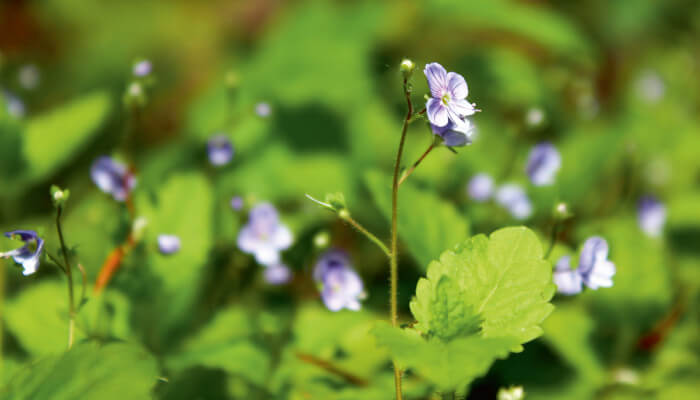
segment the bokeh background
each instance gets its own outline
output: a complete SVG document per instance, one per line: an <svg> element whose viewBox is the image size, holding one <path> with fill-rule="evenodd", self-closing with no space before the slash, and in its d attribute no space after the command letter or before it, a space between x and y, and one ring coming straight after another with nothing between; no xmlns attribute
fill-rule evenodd
<svg viewBox="0 0 700 400"><path fill-rule="evenodd" d="M415 195L402 200L400 212L412 225L403 238L399 296L402 321L410 322L409 301L429 260L461 238L510 225L527 224L547 242L555 203L566 201L574 215L560 231L552 259L575 251L593 233L607 238L617 270L614 287L553 300L557 310L544 322L544 336L495 366L469 389L469 398L494 398L499 387L522 384L529 399L693 398L700 388L700 118L700 2L687 0L551 1L184 1L2 0L0 10L0 229L38 229L52 252L58 248L48 187L53 183L72 190L64 219L67 241L85 269L91 286L111 251L126 241L133 215L124 206L98 190L90 178L90 165L99 155L115 155L133 167L139 180L133 201L136 215L150 220L144 238L128 253L100 302L90 300L81 312L80 340L106 341L117 338L140 344L158 363L143 367L132 361L105 363L105 375L116 377L115 387L145 387L157 399L387 399L393 394L388 354L376 348L368 330L376 320L388 318L388 269L382 254L356 232L303 197L342 191L353 216L382 238L389 237L380 177L390 175L405 108L398 65L405 56L418 65L413 81L414 101L420 104L427 87L421 72L424 63L436 61L466 77L470 98L482 111L472 118L478 134L473 144L454 154L443 148L434 151L410 178ZM59 270L44 262L36 275L24 278L11 261L3 261L1 387L34 359L64 350L66 331L65 283ZM283 255L295 275L292 282L279 288L265 283L260 265L236 248L236 236L248 215L230 208L230 198L243 196L247 208L262 200L273 203L295 235L294 246ZM323 307L310 273L322 249L313 244L318 233L328 233L332 246L348 252L368 291L362 311L331 313ZM522 222L492 202L476 203L467 196L466 183L479 171L492 175L497 183L515 182L524 186L536 211ZM547 139L562 153L562 167L553 186L536 188L528 182L525 165L531 146ZM637 202L644 195L655 195L668 209L662 236L649 238L637 224ZM206 141L217 132L229 136L235 149L234 160L221 169L207 163ZM405 164L416 159L433 138L423 122L409 128ZM129 94L134 62L148 58L154 69L138 99ZM155 237L161 230L178 234L184 246L175 257L163 257L156 252ZM363 379L360 386L297 357L301 353L327 360ZM405 380L408 399L431 398L430 384L411 375ZM55 378L57 388L82 379L77 373ZM255 112L261 101L271 106L268 117ZM2 238L0 251L12 246Z"/></svg>

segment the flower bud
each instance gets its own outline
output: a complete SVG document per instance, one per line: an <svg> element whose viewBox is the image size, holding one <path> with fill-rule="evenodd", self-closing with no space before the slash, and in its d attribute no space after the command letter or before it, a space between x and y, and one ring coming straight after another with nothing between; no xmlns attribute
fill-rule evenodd
<svg viewBox="0 0 700 400"><path fill-rule="evenodd" d="M343 210L347 208L345 200L343 193L338 192L336 193L330 193L326 195L325 200L334 210L338 211Z"/></svg>
<svg viewBox="0 0 700 400"><path fill-rule="evenodd" d="M60 208L64 206L69 197L70 193L68 189L63 190L55 184L50 187L50 193L55 207Z"/></svg>
<svg viewBox="0 0 700 400"><path fill-rule="evenodd" d="M515 386L507 388L500 388L498 392L497 399L500 400L520 400L524 399L525 395L524 391L522 386Z"/></svg>
<svg viewBox="0 0 700 400"><path fill-rule="evenodd" d="M554 218L558 220L564 220L570 218L573 214L570 212L568 204L564 202L559 202L554 206L553 213Z"/></svg>
<svg viewBox="0 0 700 400"><path fill-rule="evenodd" d="M401 61L400 66L400 70L402 74L405 79L409 79L413 72L415 68L415 63L411 60L406 58Z"/></svg>
<svg viewBox="0 0 700 400"><path fill-rule="evenodd" d="M323 249L325 248L329 245L330 241L330 236L327 231L320 231L314 236L313 241L314 246L318 249Z"/></svg>

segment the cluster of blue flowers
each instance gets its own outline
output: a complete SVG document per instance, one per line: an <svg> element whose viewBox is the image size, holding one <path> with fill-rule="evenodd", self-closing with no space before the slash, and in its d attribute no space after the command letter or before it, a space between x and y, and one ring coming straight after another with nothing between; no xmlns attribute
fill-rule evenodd
<svg viewBox="0 0 700 400"><path fill-rule="evenodd" d="M553 276L553 280L557 287L558 292L565 295L572 295L580 293L585 285L591 289L595 290L601 287L611 287L613 284L612 278L616 271L614 263L607 259L609 250L607 241L601 237L595 236L586 240L580 253L579 260L577 268L572 269L571 262L571 257L567 255L560 258L556 264Z"/></svg>
<svg viewBox="0 0 700 400"><path fill-rule="evenodd" d="M524 188L516 183L506 183L497 188L492 177L485 173L478 173L473 176L469 182L467 188L468 195L477 202L485 202L493 197L497 203L509 211L514 218L521 220L529 218L533 211L533 206ZM545 186L553 184L557 173L561 166L561 156L555 147L551 143L546 142L535 145L530 152L525 170L532 184L536 186Z"/></svg>

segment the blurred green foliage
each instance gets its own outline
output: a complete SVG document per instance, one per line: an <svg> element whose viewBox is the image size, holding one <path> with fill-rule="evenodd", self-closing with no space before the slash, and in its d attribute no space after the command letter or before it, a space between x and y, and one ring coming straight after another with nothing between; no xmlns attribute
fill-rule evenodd
<svg viewBox="0 0 700 400"><path fill-rule="evenodd" d="M25 399L155 398L160 399L385 399L393 396L392 356L408 368L403 381L407 399L433 399L445 388L472 398L495 398L499 387L522 385L528 399L693 398L700 389L700 179L699 142L700 3L685 0L559 1L254 1L127 0L115 2L13 0L0 3L0 229L37 229L51 254L60 254L49 187L53 184L70 189L63 225L71 259L85 267L87 299L76 321L76 345L66 353L68 323L65 277L45 257L36 275L24 278L11 260L0 261L0 398ZM376 321L388 318L388 267L382 253L330 213L304 198L342 192L353 217L382 239L388 238L390 175L405 111L398 65L404 56L417 62L412 84L414 104L420 109L427 89L421 67L434 60L466 77L470 98L482 111L473 117L477 135L473 144L453 152L436 148L401 188L399 202L400 262L399 307L401 322L438 337L432 339ZM552 206L565 200L575 216L562 224L550 261L575 252L590 234L606 237L617 269L613 287L552 298L548 267L539 257L549 244ZM264 200L274 204L296 239L283 258L295 273L292 282L279 288L265 283L262 267L236 247L236 238L251 206ZM347 251L369 295L360 312L331 312L322 307L311 273L320 252L312 238L320 231L330 232L332 246ZM481 236L515 223L527 225L527 252L535 254L495 287L499 307L470 310L494 278L485 266L467 280L467 267L507 252L516 240ZM477 203L468 197L465 184L475 173L488 172L497 183L521 183L533 202L534 216L519 222L493 202ZM129 206L99 191L90 178L91 161L103 154L118 156L136 172L137 186ZM560 150L563 164L553 187L529 185L524 168L530 147L547 139ZM639 197L653 193L667 206L668 218L662 237L648 238L635 221ZM124 104L133 62L145 58L153 63L152 84L145 86L147 102L141 107ZM218 169L207 163L206 140L216 133L227 135L236 149L232 163ZM433 140L429 130L421 120L409 127L403 166L410 166ZM92 287L107 259L121 245L128 249L107 289L97 294ZM183 248L168 257L157 252L157 235L178 234ZM17 77L26 64L36 65L41 75L36 89L25 87ZM137 216L148 221L143 235L130 246L131 224ZM244 198L244 211L233 211L229 204L232 195ZM271 114L263 118L254 111L260 101L270 104ZM24 116L11 113L13 98L24 102ZM542 122L527 123L529 111L542 110ZM16 247L16 243L2 236L0 253ZM523 343L523 351L501 359Z"/></svg>

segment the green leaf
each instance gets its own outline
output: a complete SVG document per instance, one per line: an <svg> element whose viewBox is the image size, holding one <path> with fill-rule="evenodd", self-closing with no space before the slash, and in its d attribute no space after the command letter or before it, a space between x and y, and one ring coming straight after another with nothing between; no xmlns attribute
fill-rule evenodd
<svg viewBox="0 0 700 400"><path fill-rule="evenodd" d="M96 92L83 97L51 111L28 120L24 134L23 152L28 168L21 176L23 184L30 184L46 178L57 169L65 164L80 151L88 145L91 138L98 130L110 111L112 101L106 92Z"/></svg>
<svg viewBox="0 0 700 400"><path fill-rule="evenodd" d="M486 373L496 359L506 357L510 348L518 345L518 339L510 337L488 338L473 336L454 339L448 342L432 339L425 340L416 331L394 328L385 323L380 323L373 329L373 333L377 338L378 345L388 348L397 361L404 367L411 368L439 386L443 390L451 390L460 389L467 385L474 379Z"/></svg>
<svg viewBox="0 0 700 400"><path fill-rule="evenodd" d="M156 382L158 371L155 359L144 350L134 345L122 343L109 344L101 347L93 343L77 345L65 354L43 358L21 369L0 392L0 397L17 400L32 400L127 399L151 399L151 390Z"/></svg>
<svg viewBox="0 0 700 400"><path fill-rule="evenodd" d="M418 323L415 329L443 338L449 338L461 332L465 334L473 331L476 317L481 319L481 334L484 338L513 336L520 342L512 349L519 352L522 348L521 344L531 340L542 334L542 329L539 325L552 311L553 307L549 302L553 295L555 287L552 283L550 263L544 260L540 243L535 234L525 227L511 227L496 231L488 238L484 235L477 235L452 250L445 251L438 261L433 261L428 268L427 277L420 280L417 287L416 296L410 304L412 312ZM451 284L443 283L446 276ZM466 313L457 319L458 312ZM451 324L450 317L456 322Z"/></svg>
<svg viewBox="0 0 700 400"><path fill-rule="evenodd" d="M20 292L18 296L7 302L4 318L7 323L9 330L13 332L24 349L33 355L44 355L58 352L67 348L68 338L68 305L67 298L68 294L65 282L48 280L27 288ZM77 338L79 340L81 336L79 330Z"/></svg>
<svg viewBox="0 0 700 400"><path fill-rule="evenodd" d="M146 196L139 197L138 209L148 222L146 240L150 248L156 250L158 234L170 234L178 236L181 242L181 250L170 255L163 255L157 252L153 252L152 266L155 272L162 280L167 290L171 291L195 288L199 277L202 272L201 267L206 263L211 242L212 200L212 190L205 177L199 174L190 173L175 175L167 180L157 192L157 202L150 202Z"/></svg>
<svg viewBox="0 0 700 400"><path fill-rule="evenodd" d="M597 357L591 341L595 326L594 322L588 315L585 309L569 304L559 305L543 324L545 333L543 337L576 372L590 382L600 383L605 375L605 370L601 362Z"/></svg>
<svg viewBox="0 0 700 400"><path fill-rule="evenodd" d="M264 385L269 369L269 356L265 351L250 341L249 336L253 333L247 314L240 308L233 308L221 312L207 325L193 337L187 341L178 353L168 360L169 367L180 371L190 367L199 365L214 368L220 368L231 374L240 376L255 384Z"/></svg>
<svg viewBox="0 0 700 400"><path fill-rule="evenodd" d="M464 240L469 235L469 228L468 223L452 204L448 203L429 191L418 189L409 182L404 182L400 187L398 200L399 210L398 228L400 237L405 243L407 250L413 255L420 266L425 269L432 260L437 258L444 249L450 248ZM366 173L365 182L375 202L388 222L391 218L391 178L377 171Z"/></svg>

